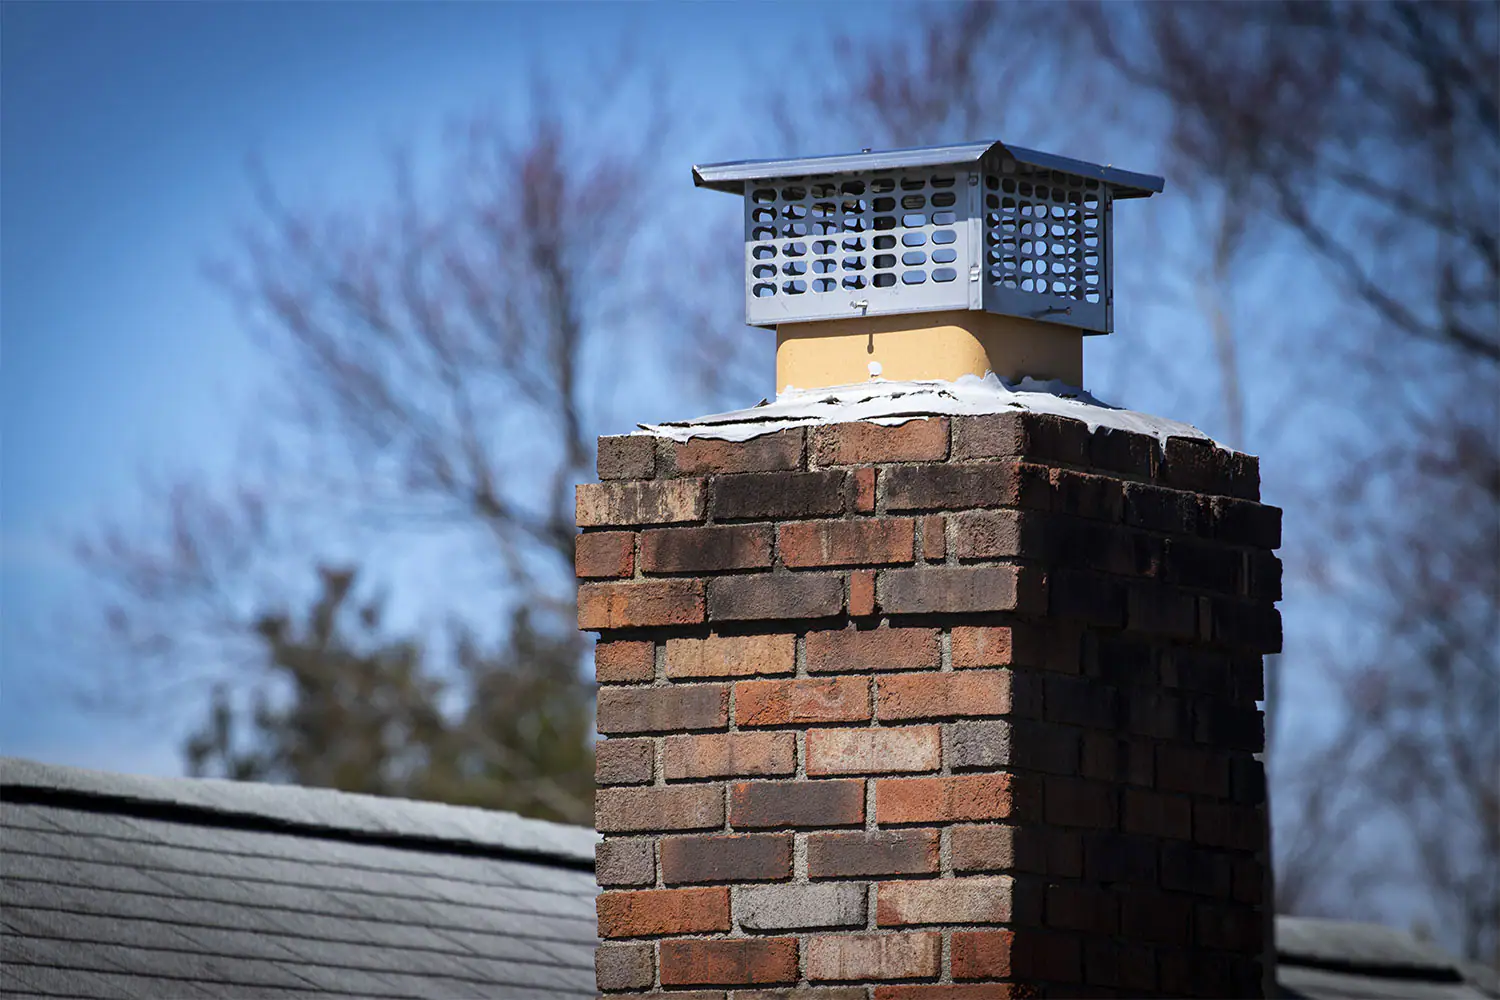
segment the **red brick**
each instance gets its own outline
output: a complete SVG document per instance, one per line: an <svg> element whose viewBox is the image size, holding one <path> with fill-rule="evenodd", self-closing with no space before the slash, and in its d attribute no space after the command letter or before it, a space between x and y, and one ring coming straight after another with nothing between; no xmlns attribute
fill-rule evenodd
<svg viewBox="0 0 1500 1000"><path fill-rule="evenodd" d="M880 825L1005 819L1012 814L1012 775L1004 773L923 778L889 778L876 780L876 820Z"/></svg>
<svg viewBox="0 0 1500 1000"><path fill-rule="evenodd" d="M937 977L941 966L942 934L934 932L909 934L821 935L806 937L804 946L808 980L813 981L869 981Z"/></svg>
<svg viewBox="0 0 1500 1000"><path fill-rule="evenodd" d="M653 741L649 739L607 739L597 743L594 748L595 758L596 783L600 785L647 784L652 781L655 750Z"/></svg>
<svg viewBox="0 0 1500 1000"><path fill-rule="evenodd" d="M1045 780L1045 814L1047 824L1098 829L1114 829L1118 823L1117 792L1111 785L1070 778L1048 776Z"/></svg>
<svg viewBox="0 0 1500 1000"><path fill-rule="evenodd" d="M815 618L833 616L842 612L844 607L844 585L838 574L798 574L782 573L712 578L708 584L708 614L713 621Z"/></svg>
<svg viewBox="0 0 1500 1000"><path fill-rule="evenodd" d="M1076 938L1027 930L1015 933L1003 930L988 931L954 931L950 951L954 979L1011 978L1038 979L1075 983L1082 979L1082 959L1080 943ZM1061 995L1074 996L1077 991L1069 991Z"/></svg>
<svg viewBox="0 0 1500 1000"><path fill-rule="evenodd" d="M646 582L586 584L580 586L578 596L578 626L581 630L596 631L606 629L692 624L703 621L705 609L703 586L701 581L689 579L674 579Z"/></svg>
<svg viewBox="0 0 1500 1000"><path fill-rule="evenodd" d="M599 789L596 793L596 829L603 833L613 833L679 830L703 830L720 828L725 820L722 787L717 785L690 785L690 786Z"/></svg>
<svg viewBox="0 0 1500 1000"><path fill-rule="evenodd" d="M780 726L796 724L864 721L870 719L869 682L866 677L851 676L838 678L752 681L738 682L735 686L735 715L738 726Z"/></svg>
<svg viewBox="0 0 1500 1000"><path fill-rule="evenodd" d="M807 836L807 865L809 877L814 879L859 876L916 875L934 873L938 871L940 840L939 831L932 829L893 831L864 831L841 833L815 833Z"/></svg>
<svg viewBox="0 0 1500 1000"><path fill-rule="evenodd" d="M926 562L942 562L946 557L946 522L944 517L940 515L928 515L923 517L923 557Z"/></svg>
<svg viewBox="0 0 1500 1000"><path fill-rule="evenodd" d="M1089 441L1089 428L1081 421L1056 415L1027 412L1004 413L956 417L953 435L953 458L970 458L1019 456L1075 465L1086 465Z"/></svg>
<svg viewBox="0 0 1500 1000"><path fill-rule="evenodd" d="M876 574L874 570L854 570L849 575L848 609L851 617L866 617L874 614L876 610L875 596L876 592Z"/></svg>
<svg viewBox="0 0 1500 1000"><path fill-rule="evenodd" d="M608 531L579 534L575 541L575 575L580 578L622 578L632 576L634 571L634 533Z"/></svg>
<svg viewBox="0 0 1500 1000"><path fill-rule="evenodd" d="M993 978L1011 979L1011 958L1014 934L1007 930L973 932L954 932L951 944L951 959L952 975L955 980Z"/></svg>
<svg viewBox="0 0 1500 1000"><path fill-rule="evenodd" d="M867 672L935 668L940 664L941 654L939 630L929 628L897 628L882 627L873 629L849 629L809 632L805 641L806 664L808 673Z"/></svg>
<svg viewBox="0 0 1500 1000"><path fill-rule="evenodd" d="M670 680L788 674L795 668L795 637L788 634L778 635L723 636L713 635L700 639L669 639L666 644L666 675Z"/></svg>
<svg viewBox="0 0 1500 1000"><path fill-rule="evenodd" d="M660 942L660 978L663 986L787 984L796 983L798 976L798 950L795 938L708 939L668 940Z"/></svg>
<svg viewBox="0 0 1500 1000"><path fill-rule="evenodd" d="M976 826L954 826L950 834L950 849L954 870L962 872L991 872L1018 871L1076 878L1083 874L1081 838L1074 832L1029 826L1018 827L999 824L985 824Z"/></svg>
<svg viewBox="0 0 1500 1000"><path fill-rule="evenodd" d="M794 568L911 563L914 559L915 520L908 518L875 518L873 519L802 521L783 524L778 527L778 550L783 564Z"/></svg>
<svg viewBox="0 0 1500 1000"><path fill-rule="evenodd" d="M1022 666L1076 674L1080 667L1080 634L1077 629L1050 623L1045 627L1033 625L997 626L992 627L956 626L951 631L952 662L955 669L1003 666Z"/></svg>
<svg viewBox="0 0 1500 1000"><path fill-rule="evenodd" d="M1016 462L993 462L989 463L943 465L931 464L890 467L881 472L881 484L887 511L920 510L959 510L978 507L1022 507L1045 510L1050 508L1051 485L1046 467Z"/></svg>
<svg viewBox="0 0 1500 1000"><path fill-rule="evenodd" d="M650 682L654 676L654 643L647 641L617 641L613 642L599 642L595 647L595 658L596 680L600 683Z"/></svg>
<svg viewBox="0 0 1500 1000"><path fill-rule="evenodd" d="M656 437L644 435L622 435L618 436L601 436L598 440L597 460L596 465L598 476L601 480L630 479L650 479L655 473Z"/></svg>
<svg viewBox="0 0 1500 1000"><path fill-rule="evenodd" d="M876 715L881 721L974 716L1006 715L1013 711L1013 674L1008 670L976 671L959 672L894 674L876 677Z"/></svg>
<svg viewBox="0 0 1500 1000"><path fill-rule="evenodd" d="M714 572L740 569L765 568L771 566L772 532L770 524L652 529L641 533L641 568L644 573Z"/></svg>
<svg viewBox="0 0 1500 1000"><path fill-rule="evenodd" d="M766 519L777 520L836 515L843 512L846 473L822 470L818 472L774 472L714 477L708 507L715 519Z"/></svg>
<svg viewBox="0 0 1500 1000"><path fill-rule="evenodd" d="M669 781L703 778L758 775L788 775L796 770L796 753L795 734L788 732L735 733L667 736L664 749L664 777Z"/></svg>
<svg viewBox="0 0 1500 1000"><path fill-rule="evenodd" d="M603 892L596 897L598 932L602 938L622 938L721 931L728 931L730 926L728 887L713 888L671 889Z"/></svg>
<svg viewBox="0 0 1500 1000"><path fill-rule="evenodd" d="M1122 830L1150 836L1191 840L1193 826L1190 800L1177 796L1169 796L1127 787L1123 793Z"/></svg>
<svg viewBox="0 0 1500 1000"><path fill-rule="evenodd" d="M876 502L876 470L871 467L864 467L855 470L852 476L854 491L852 510L857 513L870 513L875 510Z"/></svg>
<svg viewBox="0 0 1500 1000"><path fill-rule="evenodd" d="M737 829L788 827L832 827L858 825L864 822L864 782L860 780L814 780L742 782L732 785L730 799L730 824Z"/></svg>
<svg viewBox="0 0 1500 1000"><path fill-rule="evenodd" d="M948 422L946 418L936 417L909 420L903 424L888 426L867 422L855 422L814 427L811 432L810 447L814 461L821 466L875 463L943 461L948 455Z"/></svg>
<svg viewBox="0 0 1500 1000"><path fill-rule="evenodd" d="M736 835L704 835L663 838L660 845L662 876L665 884L771 881L790 878L792 874L792 836L785 834L740 834Z"/></svg>
<svg viewBox="0 0 1500 1000"><path fill-rule="evenodd" d="M710 438L695 438L671 446L676 474L716 474L796 470L801 466L803 446L803 429L793 428L737 442Z"/></svg>
<svg viewBox="0 0 1500 1000"><path fill-rule="evenodd" d="M882 610L891 614L957 613L991 611L1007 611L1025 614L1040 614L1046 611L1046 580L1038 569L1030 566L1003 565L999 566L932 566L919 568L882 570L879 575L878 599Z"/></svg>
<svg viewBox="0 0 1500 1000"><path fill-rule="evenodd" d="M680 732L684 730L724 728L728 721L728 689L725 685L704 684L700 685L678 685L658 688L606 687L599 690L597 704L597 730L607 735L618 734Z"/></svg>
<svg viewBox="0 0 1500 1000"><path fill-rule="evenodd" d="M634 482L611 482L576 486L576 522L581 527L622 526L691 522L703 520L705 505L705 486L703 480L687 479L671 481Z"/></svg>
<svg viewBox="0 0 1500 1000"><path fill-rule="evenodd" d="M890 728L810 730L806 735L806 771L813 776L936 771L941 764L941 730L934 725Z"/></svg>
<svg viewBox="0 0 1500 1000"><path fill-rule="evenodd" d="M1048 529L1052 522L1042 520L1045 516L1030 511L1010 510L981 510L963 512L953 515L957 557L961 560L1022 558L1040 560L1051 555Z"/></svg>
<svg viewBox="0 0 1500 1000"><path fill-rule="evenodd" d="M1013 880L1008 876L992 876L887 882L879 883L876 890L877 910L877 925L882 927L939 924L1004 923L1011 921Z"/></svg>

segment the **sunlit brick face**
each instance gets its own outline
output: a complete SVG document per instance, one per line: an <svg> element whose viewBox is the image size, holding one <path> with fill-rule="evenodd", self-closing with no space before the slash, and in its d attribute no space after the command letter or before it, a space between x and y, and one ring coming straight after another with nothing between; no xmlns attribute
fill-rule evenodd
<svg viewBox="0 0 1500 1000"><path fill-rule="evenodd" d="M1263 852L1261 740L1262 655L1280 648L1280 511L1259 503L1256 460L1187 438L1156 439L1029 412L797 428L737 442L629 437L600 439L599 482L578 488L579 627L597 633L599 909L598 988L607 994L724 997L728 991L832 986L822 1000L1112 995L1253 996L1261 990Z"/></svg>

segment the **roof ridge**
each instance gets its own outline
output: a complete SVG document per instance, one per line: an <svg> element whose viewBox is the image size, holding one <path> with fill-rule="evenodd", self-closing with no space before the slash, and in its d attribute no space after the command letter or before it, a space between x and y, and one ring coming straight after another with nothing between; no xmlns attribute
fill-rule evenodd
<svg viewBox="0 0 1500 1000"><path fill-rule="evenodd" d="M415 850L530 858L572 868L592 868L597 834L592 829L527 818L510 812L296 786L213 779L145 777L41 763L20 758L0 757L0 800L7 802L43 802L86 810L159 818L199 825L296 832L321 838L372 843Z"/></svg>

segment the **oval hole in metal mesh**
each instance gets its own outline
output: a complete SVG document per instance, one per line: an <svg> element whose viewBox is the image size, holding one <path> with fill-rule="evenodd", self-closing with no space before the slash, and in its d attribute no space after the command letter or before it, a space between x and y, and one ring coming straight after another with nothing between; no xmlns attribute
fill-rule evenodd
<svg viewBox="0 0 1500 1000"><path fill-rule="evenodd" d="M932 277L935 282L950 282L956 280L957 271L953 268L937 268L932 272Z"/></svg>
<svg viewBox="0 0 1500 1000"><path fill-rule="evenodd" d="M956 250L949 248L934 250L931 255L931 260L936 263L953 263L956 259Z"/></svg>
<svg viewBox="0 0 1500 1000"><path fill-rule="evenodd" d="M905 271L902 275L902 283L910 285L920 284L926 282L927 278L926 272L922 270Z"/></svg>

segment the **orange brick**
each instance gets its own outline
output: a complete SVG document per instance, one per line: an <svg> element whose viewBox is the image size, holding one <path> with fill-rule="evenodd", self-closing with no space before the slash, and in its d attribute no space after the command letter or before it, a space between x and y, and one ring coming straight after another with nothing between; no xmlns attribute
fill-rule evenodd
<svg viewBox="0 0 1500 1000"><path fill-rule="evenodd" d="M1011 921L1013 880L1008 876L983 877L885 882L877 885L877 924L882 927L933 924L977 923L1005 923Z"/></svg>
<svg viewBox="0 0 1500 1000"><path fill-rule="evenodd" d="M778 529L778 548L783 565L795 568L847 565L879 565L909 563L914 559L915 521L910 518L882 518L877 519L805 521L782 524Z"/></svg>
<svg viewBox="0 0 1500 1000"><path fill-rule="evenodd" d="M789 674L795 667L795 637L791 635L767 635L733 636L711 635L702 639L669 639L666 644L666 675L673 679Z"/></svg>
<svg viewBox="0 0 1500 1000"><path fill-rule="evenodd" d="M881 627L874 629L843 629L808 633L805 642L808 673L866 672L934 668L940 665L941 651L938 629Z"/></svg>
<svg viewBox="0 0 1500 1000"><path fill-rule="evenodd" d="M750 775L788 775L796 770L795 734L788 732L738 733L668 736L665 741L664 756L664 774L667 781L690 779Z"/></svg>
<svg viewBox="0 0 1500 1000"><path fill-rule="evenodd" d="M580 578L617 578L630 577L634 571L634 534L628 531L622 532L607 531L579 534L575 541L575 575Z"/></svg>
<svg viewBox="0 0 1500 1000"><path fill-rule="evenodd" d="M800 467L803 447L803 428L793 428L741 441L730 441L708 438L693 438L688 441L674 444L672 449L676 474L716 474L794 470Z"/></svg>
<svg viewBox="0 0 1500 1000"><path fill-rule="evenodd" d="M795 983L798 977L798 958L797 941L793 938L710 939L664 940L660 945L660 978L663 986L726 986L788 984Z"/></svg>
<svg viewBox="0 0 1500 1000"><path fill-rule="evenodd" d="M1010 978L1013 932L1005 930L994 931L957 932L953 935L951 949L951 965L954 979Z"/></svg>
<svg viewBox="0 0 1500 1000"><path fill-rule="evenodd" d="M1012 814L1012 776L1005 773L923 778L889 778L876 780L876 818L879 825L892 824L1005 819Z"/></svg>
<svg viewBox="0 0 1500 1000"><path fill-rule="evenodd" d="M704 621L705 608L703 583L694 579L674 579L648 582L585 584L578 589L578 628L594 631L605 629L690 624Z"/></svg>
<svg viewBox="0 0 1500 1000"><path fill-rule="evenodd" d="M805 938L807 978L813 981L888 980L937 976L940 970L942 943L940 932L851 935L821 935Z"/></svg>
<svg viewBox="0 0 1500 1000"><path fill-rule="evenodd" d="M650 682L654 676L654 643L645 641L598 642L595 649L596 680L600 683Z"/></svg>
<svg viewBox="0 0 1500 1000"><path fill-rule="evenodd" d="M946 418L936 417L910 420L899 425L889 426L863 421L813 427L810 437L810 452L818 465L842 465L893 462L942 461L948 454L948 422Z"/></svg>
<svg viewBox="0 0 1500 1000"><path fill-rule="evenodd" d="M930 562L942 562L946 556L946 522L944 517L940 515L928 515L923 518L923 558Z"/></svg>
<svg viewBox="0 0 1500 1000"><path fill-rule="evenodd" d="M874 570L858 570L850 573L849 582L849 612L852 617L872 616L875 612L876 579Z"/></svg>
<svg viewBox="0 0 1500 1000"><path fill-rule="evenodd" d="M806 768L809 775L864 774L936 771L941 764L941 729L935 725L891 728L810 730L806 737Z"/></svg>
<svg viewBox="0 0 1500 1000"><path fill-rule="evenodd" d="M946 673L900 674L878 677L876 681L876 715L881 720L940 718L958 716L988 716L1009 714L1012 710L1012 675L1008 670Z"/></svg>
<svg viewBox="0 0 1500 1000"><path fill-rule="evenodd" d="M956 626L951 631L951 644L953 667L960 668L1012 665L1012 629L1008 627L982 627Z"/></svg>
<svg viewBox="0 0 1500 1000"><path fill-rule="evenodd" d="M603 892L596 899L599 936L607 938L621 938L695 933L730 930L728 887Z"/></svg>
<svg viewBox="0 0 1500 1000"><path fill-rule="evenodd" d="M870 719L868 678L851 676L825 679L798 679L737 682L734 687L736 723L741 726L780 726L793 724L862 721Z"/></svg>
<svg viewBox="0 0 1500 1000"><path fill-rule="evenodd" d="M876 500L876 472L874 468L866 466L855 470L853 477L854 489L854 511L858 513L870 513L875 510Z"/></svg>

